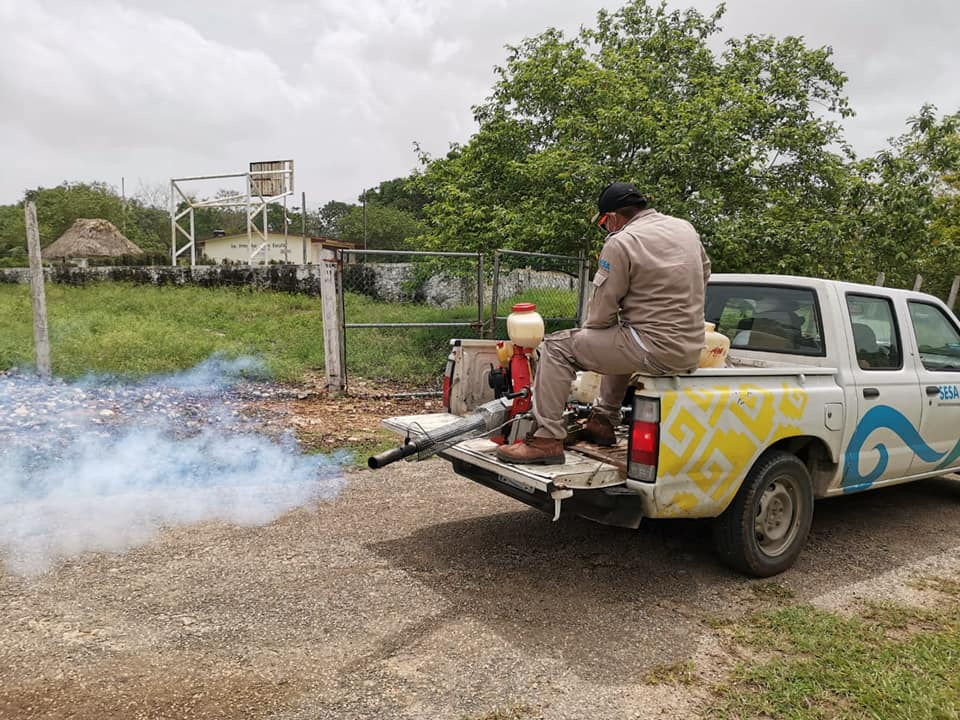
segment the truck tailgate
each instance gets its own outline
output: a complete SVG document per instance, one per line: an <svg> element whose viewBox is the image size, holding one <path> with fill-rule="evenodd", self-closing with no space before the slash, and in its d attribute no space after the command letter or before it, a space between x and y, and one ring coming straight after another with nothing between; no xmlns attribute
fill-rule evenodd
<svg viewBox="0 0 960 720"><path fill-rule="evenodd" d="M517 484L526 489L547 492L557 489L594 489L625 484L625 474L622 462L617 461L618 450L603 450L585 444L583 452L577 451L576 446L566 451L564 465L510 465L496 460L495 453L499 445L486 438L475 438L462 441L441 451L441 457L462 461L494 473L512 484ZM418 439L462 418L456 415L444 413L392 417L382 420L382 426L402 436ZM610 455L609 459L603 459L604 452Z"/></svg>

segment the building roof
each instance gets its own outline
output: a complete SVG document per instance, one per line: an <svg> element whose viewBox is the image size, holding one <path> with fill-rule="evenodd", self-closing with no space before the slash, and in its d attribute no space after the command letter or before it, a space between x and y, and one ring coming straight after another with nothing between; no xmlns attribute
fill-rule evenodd
<svg viewBox="0 0 960 720"><path fill-rule="evenodd" d="M124 255L139 255L143 252L138 246L129 240L109 221L102 219L77 219L73 225L59 238L42 252L43 258L75 258L108 257Z"/></svg>
<svg viewBox="0 0 960 720"><path fill-rule="evenodd" d="M338 249L355 249L358 247L358 243L349 242L327 237L320 237L314 236L310 238L311 243L316 243L321 245L322 247Z"/></svg>

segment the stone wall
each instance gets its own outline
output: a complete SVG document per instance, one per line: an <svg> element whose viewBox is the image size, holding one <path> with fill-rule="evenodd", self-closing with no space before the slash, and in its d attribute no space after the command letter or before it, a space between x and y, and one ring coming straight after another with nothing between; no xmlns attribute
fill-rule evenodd
<svg viewBox="0 0 960 720"><path fill-rule="evenodd" d="M256 266L218 265L187 267L153 266L133 267L85 267L55 265L44 268L46 281L81 286L96 281L120 281L160 286L193 284L204 287L243 286L320 296L320 267L313 265L278 265ZM415 266L410 263L366 263L345 266L343 288L389 302L420 302L444 308L476 304L476 275L464 277L435 274L420 282L415 279ZM577 278L563 273L522 269L515 269L500 276L499 296L503 299L535 289L577 290ZM29 268L0 269L0 283L30 283ZM490 304L492 287L488 283L484 289L484 304Z"/></svg>
<svg viewBox="0 0 960 720"><path fill-rule="evenodd" d="M92 282L105 281L119 281L160 286L171 285L177 286L192 284L205 287L243 286L320 296L320 269L316 266L284 265L250 266L199 265L194 267L150 266L129 266L80 267L55 265L44 267L45 281L81 286ZM0 269L0 283L30 283L30 269L19 268L10 269Z"/></svg>

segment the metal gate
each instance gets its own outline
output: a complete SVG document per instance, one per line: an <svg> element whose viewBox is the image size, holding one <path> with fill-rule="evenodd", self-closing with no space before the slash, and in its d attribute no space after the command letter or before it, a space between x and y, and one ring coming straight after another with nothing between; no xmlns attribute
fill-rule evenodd
<svg viewBox="0 0 960 720"><path fill-rule="evenodd" d="M589 266L583 253L578 256L569 256L508 250L497 250L494 255L490 318L490 336L495 337L506 337L505 320L514 302L533 302L544 319L547 332L579 326L582 320L587 288Z"/></svg>
<svg viewBox="0 0 960 720"><path fill-rule="evenodd" d="M535 302L549 332L580 325L586 296L588 265L584 255L572 256L504 250L495 251L489 297L482 253L401 251L345 249L339 251L338 315L342 341L340 348L344 387L350 395L387 397L440 395L442 388L442 374L451 338L506 338L505 320L515 302Z"/></svg>
<svg viewBox="0 0 960 720"><path fill-rule="evenodd" d="M340 251L339 321L342 328L342 364L345 387L349 394L384 397L440 395L442 389L442 374L454 327L458 337L484 337L484 271L482 253L401 251L345 249ZM348 379L352 373L357 379L352 382Z"/></svg>

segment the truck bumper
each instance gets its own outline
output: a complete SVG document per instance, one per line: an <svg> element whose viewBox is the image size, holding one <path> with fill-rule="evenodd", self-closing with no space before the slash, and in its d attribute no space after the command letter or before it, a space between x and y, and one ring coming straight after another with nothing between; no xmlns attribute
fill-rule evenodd
<svg viewBox="0 0 960 720"><path fill-rule="evenodd" d="M643 516L643 497L625 486L625 476L621 468L598 457L571 450L566 451L565 463L561 465L510 465L497 460L495 453L498 445L488 439L480 437L462 441L440 451L438 456L451 462L455 472L460 475L551 515L556 519L562 514L574 514L602 523L616 526L637 528ZM460 419L457 415L438 413L387 418L382 423L387 429L412 439L422 438Z"/></svg>
<svg viewBox="0 0 960 720"><path fill-rule="evenodd" d="M453 470L459 475L553 516L555 520L561 515L576 515L606 525L636 529L644 516L642 497L622 486L614 486L585 490L556 489L551 483L543 487L534 487L457 458L448 457L442 452L441 457L450 460Z"/></svg>

